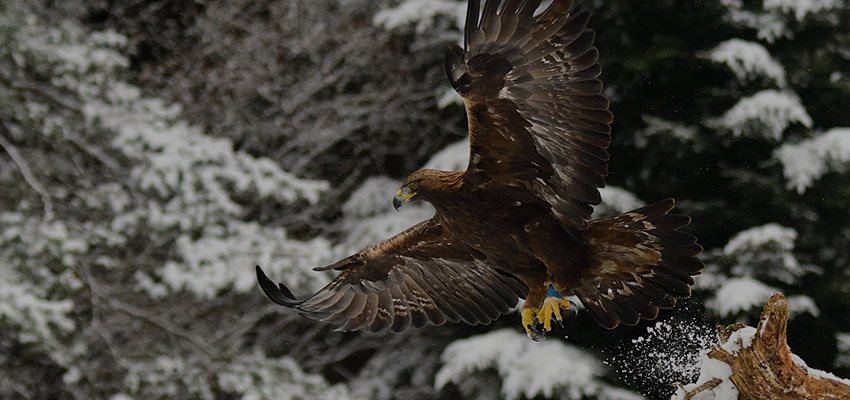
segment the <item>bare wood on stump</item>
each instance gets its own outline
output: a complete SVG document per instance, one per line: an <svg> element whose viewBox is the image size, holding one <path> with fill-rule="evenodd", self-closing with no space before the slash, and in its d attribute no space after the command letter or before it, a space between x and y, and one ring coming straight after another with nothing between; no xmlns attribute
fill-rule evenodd
<svg viewBox="0 0 850 400"><path fill-rule="evenodd" d="M704 383L689 391L682 385L678 384L679 389L681 390L684 395L683 400L690 400L702 392L711 390L718 386L723 381L718 378L714 378Z"/></svg>
<svg viewBox="0 0 850 400"><path fill-rule="evenodd" d="M722 345L714 347L707 356L730 365L733 373L730 378L740 393L740 399L774 399L778 400L791 399L850 399L850 386L836 380L809 374L807 370L795 364L787 344L787 333L788 305L783 294L777 293L772 296L763 310L756 333L750 346L744 347L742 343L737 343L739 349L736 354L723 349L722 344L726 343L735 331L745 327L742 323L718 328Z"/></svg>

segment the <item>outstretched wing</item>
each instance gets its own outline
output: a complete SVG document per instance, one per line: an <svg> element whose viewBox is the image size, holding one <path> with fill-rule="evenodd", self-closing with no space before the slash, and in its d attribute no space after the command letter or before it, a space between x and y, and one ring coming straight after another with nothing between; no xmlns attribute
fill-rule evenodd
<svg viewBox="0 0 850 400"><path fill-rule="evenodd" d="M592 212L592 206L601 202L598 188L603 186L606 174L612 115L608 109L609 101L602 93L598 52L593 45L595 34L586 28L590 15L586 9L569 14L572 0L554 0L547 9L537 12L542 0L490 0L480 12L480 0L470 0L465 31L465 47L453 46L446 55L446 72L455 90L463 97L468 117L471 146L470 162L464 184L476 189L520 196L530 194L551 206L552 214L567 228L582 228Z"/></svg>
<svg viewBox="0 0 850 400"><path fill-rule="evenodd" d="M342 330L350 331L364 329L374 332L388 330L399 333L411 326L418 328L428 325L441 325L447 322L463 322L473 325L489 323L510 310L527 292L527 288L519 279L498 271L483 260L484 256L446 234L435 216L389 239L375 244L341 261L316 270L341 269L341 274L316 293L305 300L297 300L283 284L276 285L257 267L258 280L265 294L278 304L298 309L306 317L335 324Z"/></svg>

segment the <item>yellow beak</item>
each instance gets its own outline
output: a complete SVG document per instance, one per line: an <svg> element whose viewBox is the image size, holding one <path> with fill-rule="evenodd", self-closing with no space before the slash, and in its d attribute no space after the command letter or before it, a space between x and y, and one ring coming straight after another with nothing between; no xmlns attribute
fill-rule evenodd
<svg viewBox="0 0 850 400"><path fill-rule="evenodd" d="M410 193L404 193L400 188L396 194L393 200L393 205L397 212L403 204L407 202L416 195L416 192Z"/></svg>

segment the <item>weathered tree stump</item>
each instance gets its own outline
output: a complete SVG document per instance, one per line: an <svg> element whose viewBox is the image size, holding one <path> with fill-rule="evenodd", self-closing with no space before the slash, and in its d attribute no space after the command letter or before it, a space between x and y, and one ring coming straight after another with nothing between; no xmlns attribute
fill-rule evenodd
<svg viewBox="0 0 850 400"><path fill-rule="evenodd" d="M740 399L850 399L850 381L836 377L830 373L808 368L802 360L791 352L787 344L788 305L783 294L777 293L772 296L764 308L757 329L740 324L717 328L721 343L709 351L702 363L715 363L713 367L702 371L724 371L725 367L715 362L719 361L731 368L731 374L727 376L701 376L700 382L688 391L682 386L674 397L685 400L712 399L727 398L718 396L722 392L727 397L729 392L718 389L730 380L737 390Z"/></svg>

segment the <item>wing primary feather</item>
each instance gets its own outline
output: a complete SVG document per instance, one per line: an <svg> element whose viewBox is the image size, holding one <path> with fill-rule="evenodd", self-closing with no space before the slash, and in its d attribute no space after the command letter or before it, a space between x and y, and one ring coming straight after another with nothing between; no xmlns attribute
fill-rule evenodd
<svg viewBox="0 0 850 400"><path fill-rule="evenodd" d="M579 9L572 13L570 15L561 31L558 32L557 39L558 40L565 45L569 44L585 31L590 20L591 16L590 10L584 7L580 7Z"/></svg>
<svg viewBox="0 0 850 400"><path fill-rule="evenodd" d="M518 15L525 19L531 19L534 13L542 2L542 0L525 0L518 11Z"/></svg>
<svg viewBox="0 0 850 400"><path fill-rule="evenodd" d="M282 283L278 283L278 287L281 292L286 296L294 300L295 298L291 291L284 285Z"/></svg>
<svg viewBox="0 0 850 400"><path fill-rule="evenodd" d="M500 1L486 1L481 17L480 28L485 32L485 42L490 43L497 47L498 43L495 41L498 39L500 28L500 19L497 12Z"/></svg>
<svg viewBox="0 0 850 400"><path fill-rule="evenodd" d="M480 0L469 0L467 10L464 33L464 49L468 50L472 33L477 29L480 6Z"/></svg>
<svg viewBox="0 0 850 400"><path fill-rule="evenodd" d="M508 42L512 37L516 31L519 20L515 14L506 12L508 10L503 10L500 16L500 31L496 42L504 44Z"/></svg>
<svg viewBox="0 0 850 400"><path fill-rule="evenodd" d="M257 278L261 288L266 295L268 297L277 304L289 307L297 307L304 303L304 300L299 301L295 299L290 290L283 285L282 283L278 286L265 275L262 269L258 266L256 266L256 270Z"/></svg>
<svg viewBox="0 0 850 400"><path fill-rule="evenodd" d="M544 11L539 14L538 19L539 23L550 23L561 19L562 16L566 14L572 5L573 0L554 0Z"/></svg>
<svg viewBox="0 0 850 400"><path fill-rule="evenodd" d="M524 0L507 0L503 7L502 14L505 15L505 14L512 15L516 15L519 8L520 8L521 4Z"/></svg>

